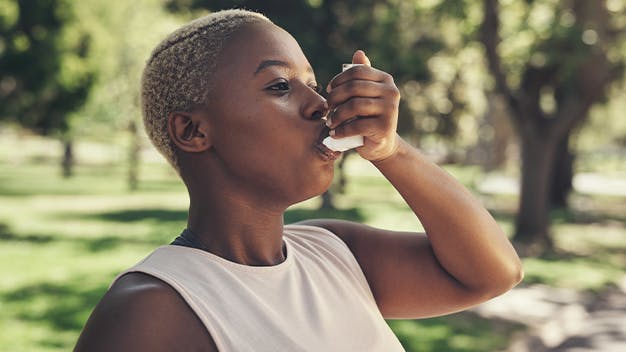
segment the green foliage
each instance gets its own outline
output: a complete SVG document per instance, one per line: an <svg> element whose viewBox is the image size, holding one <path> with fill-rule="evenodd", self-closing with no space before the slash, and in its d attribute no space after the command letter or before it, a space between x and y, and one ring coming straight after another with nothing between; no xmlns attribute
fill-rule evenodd
<svg viewBox="0 0 626 352"><path fill-rule="evenodd" d="M479 110L483 101L473 102L481 86L477 81L474 69L479 67L476 47L464 48L459 36L465 30L476 25L480 17L478 11L466 11L472 16L464 16L462 20L449 20L442 26L443 15L432 15L452 8L462 13L468 6L463 2L378 0L358 1L351 0L337 1L317 1L299 0L295 1L235 0L210 1L196 0L171 0L167 2L169 10L177 13L186 13L190 8L214 11L227 8L240 7L262 12L277 24L284 28L298 40L316 72L317 78L323 85L339 72L341 63L348 62L356 49L362 49L368 54L374 66L392 74L403 95L399 127L400 133L416 136L423 135L442 135L452 144L458 135L458 121Z"/></svg>
<svg viewBox="0 0 626 352"><path fill-rule="evenodd" d="M73 3L79 19L78 26L92 38L90 49L86 58L89 66L97 75L89 97L84 107L73 116L73 127L77 135L102 136L109 136L120 130L126 130L132 121L140 120L139 94L141 75L145 63L156 44L168 33L181 24L181 20L165 13L159 0L139 0L135 1L113 0L104 2L97 0L86 0Z"/></svg>
<svg viewBox="0 0 626 352"><path fill-rule="evenodd" d="M490 321L466 314L458 314L447 317L418 320L405 320L389 321L389 324L407 351L416 352L435 352L439 351L460 352L480 352L501 350L509 345L509 338L515 330L521 330L521 327L509 324L503 324L496 321Z"/></svg>
<svg viewBox="0 0 626 352"><path fill-rule="evenodd" d="M75 31L75 15L70 3L65 0L49 0L45 1L25 0L15 2L3 0L0 5L0 120L10 120L41 133L66 132L69 128L68 115L82 105L87 95L92 82L93 75L85 64L85 57L89 49L90 39L86 33Z"/></svg>
<svg viewBox="0 0 626 352"><path fill-rule="evenodd" d="M583 290L598 291L617 282L623 274L623 266L620 268L605 262L599 262L593 258L583 258L579 258L564 260L556 258L528 258L524 260L525 276L525 282L529 284L536 283L542 283L557 287L563 287Z"/></svg>
<svg viewBox="0 0 626 352"><path fill-rule="evenodd" d="M398 0L337 1L309 0L286 1L236 0L205 1L201 0L80 1L60 0L34 1L16 1L0 0L0 119L11 119L44 132L73 130L75 135L98 135L104 140L140 117L137 101L138 83L143 63L158 40L184 20L209 10L238 7L260 10L289 31L299 40L315 68L319 81L325 83L339 71L339 65L348 60L355 49L362 48L371 56L375 66L392 73L403 94L399 131L425 147L466 148L480 141L477 133L480 117L488 109L484 92L490 89L485 69L482 48L475 44L483 12L480 2L467 0L402 1ZM534 1L502 1L502 44L500 50L511 85L521 84L523 68L528 64L548 66L553 63L572 62L594 46L584 43L593 40L594 24L577 21L570 8L571 1L538 0ZM596 109L594 128L586 133L581 146L590 149L603 127L621 123L615 108L609 115ZM622 33L625 4L623 0L608 0L614 33ZM606 46L612 62L623 65L626 41L620 39ZM542 108L554 110L556 89L542 90ZM623 145L623 129L606 129L613 144ZM574 66L566 65L558 75L564 79L573 72ZM624 90L621 86L611 97L614 102ZM563 43L574 43L576 50L572 51Z"/></svg>
<svg viewBox="0 0 626 352"><path fill-rule="evenodd" d="M133 265L159 245L168 243L185 226L187 195L181 183L164 163L144 165L145 176L138 191L132 194L125 193L123 170L109 165L109 161L116 158L116 149L88 147L93 157L90 164L78 164L75 178L65 179L55 175L55 162L46 159L47 140L26 138L14 139L6 135L0 141L0 262L0 305L4 308L0 320L0 345L11 351L66 351L71 349L86 319L117 273ZM338 217L390 228L414 229L420 225L398 195L391 196L390 186L372 166L354 158L347 168L351 182L346 194L338 197L345 210L335 214L315 211L317 199L297 205L286 214L286 222L315 217ZM486 351L504 347L514 327L484 320L471 315L461 315L416 321L390 321L408 351ZM464 170L456 169L455 174L465 174ZM14 153L16 145L20 153Z"/></svg>
<svg viewBox="0 0 626 352"><path fill-rule="evenodd" d="M574 147L578 150L589 154L594 153L599 154L598 157L614 155L618 156L621 155L621 166L626 165L626 156L623 151L626 147L626 120L624 117L624 111L626 111L626 99L623 98L626 91L626 82L622 82L621 84L612 86L608 95L608 100L606 104L594 106L590 113L590 119L578 132Z"/></svg>
<svg viewBox="0 0 626 352"><path fill-rule="evenodd" d="M501 8L502 23L501 34L503 38L501 49L505 70L511 74L510 79L513 86L521 84L522 73L532 67L539 68L556 68L556 72L546 71L546 74L554 74L551 84L567 89L578 89L578 76L581 63L595 53L606 50L611 50L615 67L614 74L619 77L624 64L624 51L614 53L612 47L623 48L625 39L623 35L624 25L624 3L620 0L608 2L616 4L609 8L608 18L604 18L602 14L591 6L587 7L572 1L539 0L526 3L507 1ZM580 94L585 92L575 92Z"/></svg>
<svg viewBox="0 0 626 352"><path fill-rule="evenodd" d="M0 320L0 345L10 351L69 351L91 311L117 273L133 265L156 247L169 242L185 225L188 198L182 184L168 166L162 163L145 163L139 190L131 195L126 192L123 169L114 165L119 153L118 146L79 143L76 150L89 154L89 162L78 164L75 178L64 179L57 175L54 156L48 152L57 141L8 133L0 129L0 277L0 305L4 308ZM617 197L607 199L594 197L593 201L586 199L587 212L555 214L557 254L524 260L527 283L540 283L601 292L624 272L626 237L624 206ZM318 217L335 217L359 221L378 227L402 230L420 230L420 225L400 197L372 165L357 158L346 161L346 172L350 180L345 193L335 196L343 211L332 213L316 211L318 198L295 206L286 215L286 222ZM481 319L468 312L435 319L389 321L407 351L487 351L502 350L519 327L499 321ZM515 198L494 195L488 202L502 227L510 230ZM479 168L453 166L445 168L468 186L479 183L483 176Z"/></svg>

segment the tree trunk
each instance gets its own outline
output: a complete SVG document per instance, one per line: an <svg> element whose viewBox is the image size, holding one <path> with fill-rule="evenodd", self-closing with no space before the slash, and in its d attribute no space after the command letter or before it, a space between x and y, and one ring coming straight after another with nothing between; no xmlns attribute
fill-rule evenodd
<svg viewBox="0 0 626 352"><path fill-rule="evenodd" d="M333 196L329 189L321 195L322 201L322 202L319 209L330 210L335 210L336 208L333 201Z"/></svg>
<svg viewBox="0 0 626 352"><path fill-rule="evenodd" d="M518 88L511 87L498 48L500 41L500 0L483 0L484 14L481 26L481 41L484 46L489 69L494 79L496 91L504 96L512 112L511 117L521 138L522 158L522 179L515 241L529 245L528 249L540 249L543 244L550 250L552 244L548 236L551 205L565 205L570 190L573 173L573 156L568 150L569 137L574 129L587 119L592 105L606 97L606 90L610 84L623 76L622 61L610 60L608 49L619 43L621 31L615 24L605 1L593 1L577 0L557 7L559 12L570 11L576 19L577 25L572 27L565 35L558 31L534 43L537 53L544 53L546 48L552 48L557 55L549 54L545 65L525 64L523 71L515 73L521 77ZM580 41L579 31L582 25L592 28L598 37L597 44L584 46ZM544 88L550 88L556 103L556 112L543 111L540 102ZM535 52L530 52L528 56L532 57Z"/></svg>
<svg viewBox="0 0 626 352"><path fill-rule="evenodd" d="M337 163L336 171L338 172L338 180L336 190L336 192L340 194L344 194L346 189L347 183L347 178L345 168L345 163L349 155L354 153L354 151L348 151L343 154L341 159Z"/></svg>
<svg viewBox="0 0 626 352"><path fill-rule="evenodd" d="M516 220L516 232L514 238L516 242L529 246L528 250L534 255L538 251L552 248L552 243L549 236L550 214L549 198L553 163L555 152L555 145L551 143L549 138L541 138L535 135L527 135L521 137L522 157L522 169L519 207Z"/></svg>
<svg viewBox="0 0 626 352"><path fill-rule="evenodd" d="M61 162L62 172L62 177L67 178L73 176L73 169L75 161L74 159L73 144L71 140L68 139L63 141L63 157Z"/></svg>
<svg viewBox="0 0 626 352"><path fill-rule="evenodd" d="M575 155L569 150L569 140L570 135L568 134L557 146L555 152L556 152L555 157L554 167L551 179L551 189L549 203L552 208L567 208L568 205L567 200L569 194L573 188L573 166Z"/></svg>
<svg viewBox="0 0 626 352"><path fill-rule="evenodd" d="M335 170L337 174L336 183L333 181L334 184L325 192L321 195L322 199L322 202L319 209L332 210L336 210L337 208L334 204L334 197L333 193L343 194L345 191L347 183L347 179L345 171L345 163L349 154L355 153L353 151L349 151L344 153L341 159L337 162Z"/></svg>
<svg viewBox="0 0 626 352"><path fill-rule="evenodd" d="M128 183L128 187L130 191L134 191L138 189L138 177L139 169L140 149L141 145L138 132L137 126L137 122L133 120L129 122L130 141L129 146L128 173L127 177Z"/></svg>

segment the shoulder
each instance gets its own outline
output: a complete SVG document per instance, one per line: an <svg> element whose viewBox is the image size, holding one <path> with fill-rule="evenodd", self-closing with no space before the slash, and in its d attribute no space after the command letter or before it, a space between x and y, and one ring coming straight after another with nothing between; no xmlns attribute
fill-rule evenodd
<svg viewBox="0 0 626 352"><path fill-rule="evenodd" d="M345 246L345 242L333 231L332 227L326 226L324 223L315 221L305 221L287 225L284 227L285 233L290 239L309 242L329 242Z"/></svg>
<svg viewBox="0 0 626 352"><path fill-rule="evenodd" d="M340 259L348 264L352 265L355 260L354 254L350 244L349 236L344 236L347 232L338 227L331 226L323 221L311 220L285 226L285 237L290 239L292 244L297 244L297 247L307 252L314 253L319 256L327 258L329 256L335 257Z"/></svg>
<svg viewBox="0 0 626 352"><path fill-rule="evenodd" d="M350 250L354 251L355 245L358 245L358 240L360 237L376 235L385 231L373 228L369 226L354 222L344 220L330 219L312 219L299 222L288 226L303 226L316 228L331 234L335 238L341 240Z"/></svg>
<svg viewBox="0 0 626 352"><path fill-rule="evenodd" d="M156 351L217 351L214 342L203 324L178 293L166 283L152 276L136 272L127 274L118 279L98 304L87 322L76 345L75 351L145 350Z"/></svg>

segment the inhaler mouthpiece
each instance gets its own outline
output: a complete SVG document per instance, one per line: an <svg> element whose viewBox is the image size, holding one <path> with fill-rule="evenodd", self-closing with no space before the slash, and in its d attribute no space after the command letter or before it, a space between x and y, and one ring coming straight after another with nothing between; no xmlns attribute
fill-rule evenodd
<svg viewBox="0 0 626 352"><path fill-rule="evenodd" d="M353 136L342 138L334 138L329 136L325 138L322 142L324 145L333 151L343 152L352 149L362 146L364 142L363 140L363 136Z"/></svg>

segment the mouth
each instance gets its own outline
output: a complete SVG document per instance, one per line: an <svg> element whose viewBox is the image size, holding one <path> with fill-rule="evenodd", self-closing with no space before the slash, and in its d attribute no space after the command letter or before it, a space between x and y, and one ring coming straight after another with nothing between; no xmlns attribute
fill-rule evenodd
<svg viewBox="0 0 626 352"><path fill-rule="evenodd" d="M325 138L329 136L330 129L326 126L324 124L317 139L314 144L314 147L322 158L327 161L333 161L337 159L341 154L341 152L332 151L332 150L325 146L322 142Z"/></svg>

